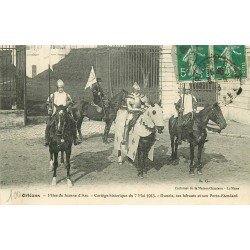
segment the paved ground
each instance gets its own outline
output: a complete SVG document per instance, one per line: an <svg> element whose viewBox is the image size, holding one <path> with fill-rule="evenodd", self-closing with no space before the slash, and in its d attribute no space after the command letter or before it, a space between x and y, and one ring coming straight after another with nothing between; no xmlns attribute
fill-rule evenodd
<svg viewBox="0 0 250 250"><path fill-rule="evenodd" d="M84 121L82 129L84 140L82 144L73 147L72 161L72 179L75 186L117 183L130 185L131 184L142 183L146 184L155 183L196 183L205 181L215 183L249 184L250 176L250 138L240 138L210 133L203 154L203 176L198 176L190 177L188 173L189 157L189 148L187 143L183 143L179 151L179 160L173 163L169 161L170 153L171 152L168 132L166 128L163 134L158 136L160 140L156 143L155 158L153 163L149 163L151 168L147 176L143 179L138 179L135 167L126 162L121 166L117 164L116 152L113 151L113 135L111 132L109 144L102 144L101 135L104 128L104 123L100 122ZM32 125L23 128L3 129L0 134L1 150L1 177L0 179L2 188L13 186L31 186L38 185L46 186L50 184L52 178L52 174L49 170L49 159L48 148L43 147L44 124ZM222 132L236 134L245 134L250 135L250 126L240 124L233 122L228 122L228 127ZM65 168L58 168L58 180L64 180L66 172ZM62 181L57 185L62 185Z"/></svg>

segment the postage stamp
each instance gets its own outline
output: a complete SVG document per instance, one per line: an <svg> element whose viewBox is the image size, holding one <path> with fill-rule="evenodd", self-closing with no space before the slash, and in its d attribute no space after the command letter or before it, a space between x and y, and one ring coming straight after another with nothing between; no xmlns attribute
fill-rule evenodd
<svg viewBox="0 0 250 250"><path fill-rule="evenodd" d="M0 45L0 151L0 204L250 204L250 85L248 65L250 46L244 45L149 45L106 46L66 45Z"/></svg>

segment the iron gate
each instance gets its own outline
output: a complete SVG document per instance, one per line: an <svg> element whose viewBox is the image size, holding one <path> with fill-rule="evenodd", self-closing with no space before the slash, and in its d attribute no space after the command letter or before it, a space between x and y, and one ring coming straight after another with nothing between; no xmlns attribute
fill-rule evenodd
<svg viewBox="0 0 250 250"><path fill-rule="evenodd" d="M198 106L203 107L208 104L212 104L216 102L218 98L218 84L217 82L197 81L199 82L194 82L190 84L190 86L192 93L196 98L198 103Z"/></svg>
<svg viewBox="0 0 250 250"><path fill-rule="evenodd" d="M17 46L1 45L0 48L0 109L4 110L17 109L25 109L25 105L26 81L26 46Z"/></svg>
<svg viewBox="0 0 250 250"><path fill-rule="evenodd" d="M131 46L106 46L98 47L96 51L96 71L97 77L101 77L104 87L110 96L112 96L123 89L131 91L133 83L136 82L140 85L142 92L146 94L151 101L159 101L160 86L159 82L160 64L160 58L161 50L160 46L142 46L133 45Z"/></svg>

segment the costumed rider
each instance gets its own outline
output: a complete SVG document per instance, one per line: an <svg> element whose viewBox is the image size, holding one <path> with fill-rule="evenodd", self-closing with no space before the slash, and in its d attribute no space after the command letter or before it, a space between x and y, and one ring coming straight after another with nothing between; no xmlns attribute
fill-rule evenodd
<svg viewBox="0 0 250 250"><path fill-rule="evenodd" d="M148 98L144 95L140 93L140 87L136 81L133 85L133 91L127 98L127 106L128 114L126 118L125 126L124 128L123 139L121 143L123 145L127 145L128 141L128 138L130 130L135 124L140 115L144 112L147 107L149 107Z"/></svg>
<svg viewBox="0 0 250 250"><path fill-rule="evenodd" d="M190 90L190 86L187 82L183 90L179 89L179 95L176 99L174 103L175 105L176 112L174 116L175 117L177 118L177 124L178 140L178 144L181 145L182 143L181 137L182 133L182 126L186 124L194 118L194 113L196 113L197 109L197 102L196 98L192 95ZM198 130L196 123L195 123L193 127L193 130Z"/></svg>
<svg viewBox="0 0 250 250"><path fill-rule="evenodd" d="M93 95L93 101L96 106L99 106L100 102L100 100L104 98L104 93L101 87L101 82L102 84L101 78L97 78L96 81L97 81L96 84L92 84L90 88L91 88Z"/></svg>
<svg viewBox="0 0 250 250"><path fill-rule="evenodd" d="M62 106L67 107L67 112L69 120L71 124L72 133L73 137L73 141L74 145L78 145L77 138L77 134L76 123L72 115L71 108L72 110L73 103L72 99L69 94L67 94L64 90L64 83L60 78L57 82L57 91L50 95L48 98L46 103L47 105L49 117L47 123L45 133L45 146L48 146L50 141L49 142L50 130L51 124L53 123L53 119L56 112L58 106Z"/></svg>
<svg viewBox="0 0 250 250"><path fill-rule="evenodd" d="M103 120L105 120L106 116L106 112L105 108L107 105L107 101L105 101L104 97L104 92L101 86L102 83L101 78L97 78L96 81L97 81L96 84L92 84L90 87L93 94L93 102L94 106L96 106L99 113L103 111L104 115Z"/></svg>

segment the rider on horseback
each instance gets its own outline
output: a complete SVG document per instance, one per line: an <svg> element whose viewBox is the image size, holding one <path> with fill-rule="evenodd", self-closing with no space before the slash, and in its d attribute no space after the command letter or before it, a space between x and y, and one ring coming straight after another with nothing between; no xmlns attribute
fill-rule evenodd
<svg viewBox="0 0 250 250"><path fill-rule="evenodd" d="M194 112L198 111L197 110L197 101L195 97L191 94L189 84L185 84L185 86L183 90L184 93L182 94L180 89L180 93L174 104L177 112L175 113L174 117L177 117L177 121L178 141L178 145L182 144L181 136L182 134L182 126L187 124L188 122L193 120L194 116ZM193 127L194 130L197 130L197 127L196 122Z"/></svg>
<svg viewBox="0 0 250 250"><path fill-rule="evenodd" d="M53 121L54 116L57 110L56 110L58 106L62 106L67 107L67 113L71 124L73 139L74 145L77 145L77 136L76 123L71 113L71 109L73 104L73 102L70 96L70 95L65 92L64 91L64 83L60 78L57 82L57 91L50 95L47 100L47 103L49 118L47 122L45 133L45 146L49 146L49 140L50 128Z"/></svg>
<svg viewBox="0 0 250 250"><path fill-rule="evenodd" d="M106 110L105 112L106 103L104 101L104 92L102 88L101 87L101 82L102 84L101 78L97 78L96 80L97 80L96 84L92 84L90 87L92 91L93 95L93 105L96 106L97 110L99 113L103 111L104 115L103 120L105 120L106 116Z"/></svg>
<svg viewBox="0 0 250 250"><path fill-rule="evenodd" d="M124 130L123 139L121 143L122 145L126 145L128 141L128 137L130 129L134 126L136 122L139 117L143 112L145 108L149 107L148 100L148 98L144 95L140 93L140 87L136 81L133 86L133 91L127 98L127 107L128 113L125 124Z"/></svg>

